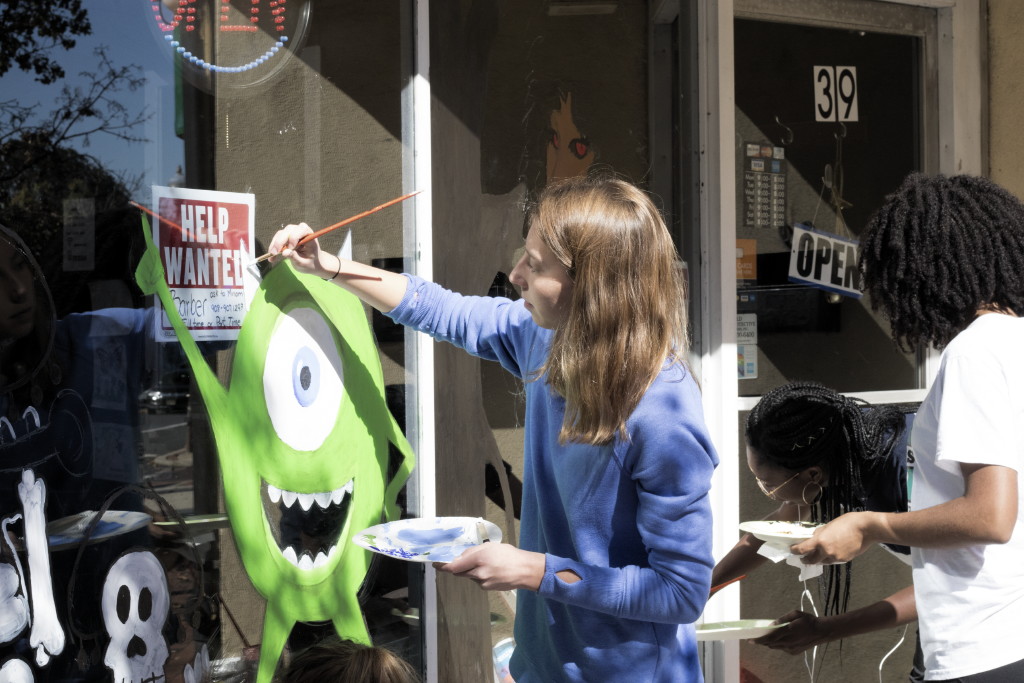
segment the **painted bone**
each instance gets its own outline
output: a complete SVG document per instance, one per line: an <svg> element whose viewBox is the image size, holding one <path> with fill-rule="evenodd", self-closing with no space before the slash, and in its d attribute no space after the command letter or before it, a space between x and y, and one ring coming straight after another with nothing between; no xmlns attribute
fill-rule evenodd
<svg viewBox="0 0 1024 683"><path fill-rule="evenodd" d="M25 540L28 556L31 580L31 601L33 609L33 619L30 634L30 645L36 649L36 663L41 667L46 665L51 657L61 653L65 643L65 635L57 617L55 601L53 595L49 554L44 515L46 492L44 481L36 479L33 470L24 470L18 489L24 512Z"/></svg>

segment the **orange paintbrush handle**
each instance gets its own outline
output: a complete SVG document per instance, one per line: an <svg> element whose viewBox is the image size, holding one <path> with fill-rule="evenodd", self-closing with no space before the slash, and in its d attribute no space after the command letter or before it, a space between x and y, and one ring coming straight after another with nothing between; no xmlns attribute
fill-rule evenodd
<svg viewBox="0 0 1024 683"><path fill-rule="evenodd" d="M345 219L330 226L324 228L302 238L297 242L296 246L300 246L327 233L351 223L355 221L410 198L420 193L422 191L415 191L385 202L378 206Z"/></svg>
<svg viewBox="0 0 1024 683"><path fill-rule="evenodd" d="M420 193L422 191L415 191L391 200L373 208L355 215L303 237L296 243L296 247L300 246L325 234L386 208L410 198ZM270 258L275 255L268 252L257 258L255 262L259 263Z"/></svg>
<svg viewBox="0 0 1024 683"><path fill-rule="evenodd" d="M745 578L748 575L743 575L731 579L711 588L709 596L714 594L723 588L731 584L739 581Z"/></svg>
<svg viewBox="0 0 1024 683"><path fill-rule="evenodd" d="M304 244L325 234L410 198L420 193L422 191L415 191L385 202L380 205L345 219L339 222L315 232L302 238L296 243L296 247ZM150 215L178 229L183 230L180 226L158 215L149 209L131 200L130 204ZM274 254L266 253L256 259L255 263L259 263L272 257Z"/></svg>
<svg viewBox="0 0 1024 683"><path fill-rule="evenodd" d="M167 219L160 216L151 210L136 202L130 200L129 202L131 205L148 214L154 218L180 230L178 231L184 232L183 228L175 223Z"/></svg>

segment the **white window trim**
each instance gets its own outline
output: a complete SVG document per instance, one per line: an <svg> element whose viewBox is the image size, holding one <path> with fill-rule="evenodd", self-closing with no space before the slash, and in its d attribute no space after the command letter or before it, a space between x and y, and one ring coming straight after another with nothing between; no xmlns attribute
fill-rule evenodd
<svg viewBox="0 0 1024 683"><path fill-rule="evenodd" d="M410 271L428 280L433 280L431 141L432 137L429 26L429 0L413 0L403 6L409 15L402 29L411 32L412 74L403 91L403 192L422 191L414 200L403 204L404 239L403 251L408 260ZM408 495L419 517L436 516L436 461L433 340L429 336L406 330L405 367L415 378L411 395L407 397L408 439L416 455L416 466L409 484ZM424 580L420 625L423 641L424 680L428 683L438 683L438 634L436 572L428 562L424 567Z"/></svg>

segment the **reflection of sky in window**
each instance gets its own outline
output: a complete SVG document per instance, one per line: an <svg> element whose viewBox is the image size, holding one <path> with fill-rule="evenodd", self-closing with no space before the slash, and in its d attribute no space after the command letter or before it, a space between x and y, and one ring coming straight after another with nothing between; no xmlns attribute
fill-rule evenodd
<svg viewBox="0 0 1024 683"><path fill-rule="evenodd" d="M104 46L115 69L132 63L141 69L145 84L134 92L122 89L117 98L133 115L144 109L151 115L150 119L133 131L133 135L148 140L141 143L130 143L106 134L91 135L88 148L80 138L70 142L74 149L93 156L114 173L130 179L141 178L135 190L138 197L147 202L152 184L167 185L184 161L183 143L174 130L174 86L171 50L154 21L151 3L145 0L104 0L84 3L93 29L91 35L76 37L76 47L69 51L55 49L49 54L66 72L65 82L42 85L34 80L34 74L23 72L15 66L0 78L0 100L14 99L22 106L38 105L36 113L45 116L54 109L63 84L72 88L83 83L81 71L99 72L100 63L94 52L95 47Z"/></svg>

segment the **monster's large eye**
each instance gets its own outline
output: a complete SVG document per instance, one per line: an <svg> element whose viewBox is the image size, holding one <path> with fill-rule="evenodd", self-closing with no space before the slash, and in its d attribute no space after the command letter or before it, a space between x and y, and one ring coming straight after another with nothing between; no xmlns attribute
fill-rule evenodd
<svg viewBox="0 0 1024 683"><path fill-rule="evenodd" d="M329 325L319 313L306 307L294 310L280 318L268 344L263 380L266 403L274 428L281 440L296 450L311 451L319 447L335 426L344 391L342 362Z"/></svg>

